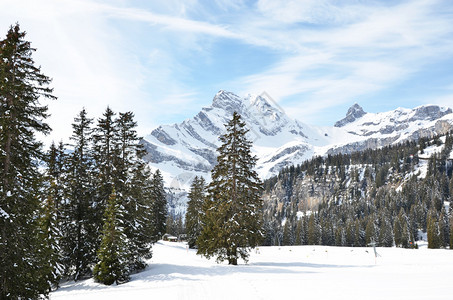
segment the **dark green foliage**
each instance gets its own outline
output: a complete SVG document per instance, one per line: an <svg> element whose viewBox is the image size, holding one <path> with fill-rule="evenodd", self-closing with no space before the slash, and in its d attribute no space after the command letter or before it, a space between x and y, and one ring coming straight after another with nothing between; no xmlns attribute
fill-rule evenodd
<svg viewBox="0 0 453 300"><path fill-rule="evenodd" d="M167 203L166 196L164 188L163 178L159 170L156 170L153 175L151 183L152 203L151 205L152 219L153 224L152 225L151 237L153 242L157 242L166 232L167 208Z"/></svg>
<svg viewBox="0 0 453 300"><path fill-rule="evenodd" d="M202 216L203 226L201 234L197 241L198 253L208 257L216 256L218 261L228 260L229 264L236 265L239 257L247 261L249 249L259 245L263 237L262 220L261 210L262 206L261 194L262 184L257 174L254 170L256 159L250 153L251 143L246 137L248 130L238 114L234 112L232 120L226 124L226 134L220 136L221 145L218 149L219 154L217 160L217 164L212 171L212 181L209 186L209 196L204 203Z"/></svg>
<svg viewBox="0 0 453 300"><path fill-rule="evenodd" d="M294 245L295 241L294 234L292 227L289 221L285 223L283 231L283 236L282 245L285 246L289 246Z"/></svg>
<svg viewBox="0 0 453 300"><path fill-rule="evenodd" d="M202 227L202 222L203 204L205 200L206 196L206 184L204 178L196 176L193 181L191 187L188 197L189 198L185 221L186 223L187 238L188 244L190 248L195 248L197 240L201 233Z"/></svg>
<svg viewBox="0 0 453 300"><path fill-rule="evenodd" d="M129 281L129 272L127 258L128 258L127 243L123 225L121 221L123 219L124 209L118 202L115 192L113 191L109 198L104 215L104 221L100 247L97 254L99 260L93 270L94 279L98 282L108 285L115 283L119 284Z"/></svg>
<svg viewBox="0 0 453 300"><path fill-rule="evenodd" d="M47 260L47 256L39 250L47 249L48 243L42 239L43 234L40 222L41 218L42 186L43 177L38 168L38 164L44 157L41 143L36 141L35 133L48 134L50 130L49 126L43 121L47 116L47 106L41 105L40 100L56 98L52 95L52 89L48 87L51 79L41 73L40 68L35 66L31 55L35 51L25 39L25 32L21 32L18 23L9 29L5 39L0 40L0 197L0 299L31 299L38 298L40 294L46 295L49 291L52 284L48 274L53 273L52 266ZM42 269L46 270L45 274L41 274Z"/></svg>
<svg viewBox="0 0 453 300"><path fill-rule="evenodd" d="M70 139L72 143L71 146L73 151L65 158L65 171L64 175L65 199L61 206L62 210L61 214L62 248L65 268L64 273L65 277L77 280L91 276L91 267L96 261L96 253L99 243L100 232L97 226L102 218L102 214L98 211L99 207L95 206L94 202L96 189L94 178L94 170L92 149L90 144L92 131L91 125L93 120L87 117L87 113L84 108L74 119L74 123L72 125L73 133Z"/></svg>
<svg viewBox="0 0 453 300"><path fill-rule="evenodd" d="M92 149L94 166L94 170L96 174L93 178L95 181L96 188L95 192L94 203L97 209L94 211L95 215L95 220L94 225L97 233L96 236L99 236L102 228L102 217L105 210L106 204L114 188L116 179L114 172L116 171L114 167L115 161L119 155L119 150L117 146L117 141L116 128L114 120L115 114L108 106L102 117L98 119L96 127L94 128L92 137L93 145Z"/></svg>
<svg viewBox="0 0 453 300"><path fill-rule="evenodd" d="M428 244L428 248L435 249L440 248L441 244L440 232L438 218L437 213L435 210L431 210L428 214L427 221L427 228Z"/></svg>
<svg viewBox="0 0 453 300"><path fill-rule="evenodd" d="M352 246L364 246L374 241L380 246L414 247L421 231L426 232L429 226L435 247L447 247L451 238L450 219L444 208L445 201L450 201L453 164L450 159L452 139L451 134L446 135L443 150L428 160L428 175L424 178L415 170L425 158L419 158L419 149L442 143L443 138L432 140L425 138L420 140L420 146L415 142L407 142L403 144L349 154L339 154L316 157L297 166L290 166L281 171L278 176L265 181L266 193L265 200L264 217L265 224L276 224L276 227L266 226L266 241L272 241L271 245L280 245L282 232L287 228L295 228L295 236L298 240L298 219L308 229L304 232L307 236L306 242L314 244ZM436 212L436 221L428 226L428 211ZM307 212L306 216L299 218L295 217L302 212ZM284 219L291 224L282 226Z"/></svg>
<svg viewBox="0 0 453 300"><path fill-rule="evenodd" d="M41 270L40 274L43 278L43 280L47 281L49 285L49 292L59 286L59 282L61 278L61 274L63 270L61 250L60 248L61 234L57 214L57 207L52 194L49 195L44 204L43 211L40 221L41 230L40 239L43 243L43 247L40 252L44 260L48 262ZM54 189L55 183L51 183L51 189Z"/></svg>
<svg viewBox="0 0 453 300"><path fill-rule="evenodd" d="M143 147L139 142L140 139L137 134L135 129L138 124L133 120L134 116L132 112L119 113L119 117L114 121L114 144L112 147L114 155L113 160L112 181L117 194L118 201L125 209L124 215L122 220L126 237L128 241L128 262L130 270L136 270L143 269L146 265L144 260L151 258L151 239L149 234L152 222L151 211L152 201L151 197L152 189L152 183L150 179L150 172L145 163L142 159L145 154Z"/></svg>

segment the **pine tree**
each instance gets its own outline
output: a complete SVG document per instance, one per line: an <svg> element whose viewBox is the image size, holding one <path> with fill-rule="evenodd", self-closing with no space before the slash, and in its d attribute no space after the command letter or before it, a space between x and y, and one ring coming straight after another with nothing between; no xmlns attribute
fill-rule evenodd
<svg viewBox="0 0 453 300"><path fill-rule="evenodd" d="M128 221L127 225L129 229L133 228L133 231L128 233L129 237L129 242L128 246L131 257L129 262L131 269L138 270L144 268L146 265L144 260L152 258L152 243L154 239L152 235L154 223L152 209L153 205L151 172L145 162L141 161L138 161L133 168L130 181L130 197L136 200L130 201L126 204L126 216L134 215L135 226Z"/></svg>
<svg viewBox="0 0 453 300"><path fill-rule="evenodd" d="M151 208L146 193L149 192L150 183L148 178L150 174L146 170L146 164L142 159L145 154L144 146L139 143L140 139L137 134L136 130L137 124L134 120L134 115L131 111L124 113L119 113L119 117L115 120L114 125L115 143L114 148L118 150L114 152L113 162L112 179L119 203L125 207L124 220L123 218L125 233L128 239L129 267L133 270L143 269L146 265L144 259L151 257L151 245L145 236L150 232L144 232L147 228L146 222L147 214Z"/></svg>
<svg viewBox="0 0 453 300"><path fill-rule="evenodd" d="M428 244L428 248L432 249L436 249L441 247L440 233L438 219L437 212L433 209L428 213L427 222L427 232Z"/></svg>
<svg viewBox="0 0 453 300"><path fill-rule="evenodd" d="M320 240L320 228L316 217L313 213L309 216L308 221L308 245L318 245Z"/></svg>
<svg viewBox="0 0 453 300"><path fill-rule="evenodd" d="M287 219L284 226L283 233L283 238L282 245L285 246L289 246L294 245L294 239L293 232L291 224L291 222Z"/></svg>
<svg viewBox="0 0 453 300"><path fill-rule="evenodd" d="M46 244L41 251L45 260L49 262L48 268L43 268L42 273L49 283L50 287L54 289L58 288L61 277L64 270L61 246L62 237L61 232L62 211L64 200L64 188L63 179L65 170L64 165L65 156L63 143L61 141L58 146L52 143L46 157L47 169L45 177L45 191L46 198L43 206L40 220L41 230L41 238Z"/></svg>
<svg viewBox="0 0 453 300"><path fill-rule="evenodd" d="M93 162L93 154L90 145L92 130L91 125L93 120L87 117L87 113L84 108L74 119L72 126L74 132L70 138L72 142L71 146L73 151L66 157L66 170L64 178L66 200L62 208L63 210L61 223L62 239L61 247L63 252L65 269L64 273L65 277L77 280L91 276L91 265L96 262L96 253L99 243L99 232L96 226L100 214L95 211L100 208L95 206L94 199L95 194Z"/></svg>
<svg viewBox="0 0 453 300"><path fill-rule="evenodd" d="M206 184L204 178L196 176L193 181L191 187L188 197L189 198L186 216L185 223L186 221L186 227L188 244L190 248L195 248L197 240L201 233L202 227L202 212L203 204L205 200L206 196Z"/></svg>
<svg viewBox="0 0 453 300"><path fill-rule="evenodd" d="M0 41L0 195L0 299L37 298L39 294L47 294L50 288L50 284L45 277L41 276L41 268L48 268L49 264L39 252L47 242L40 239L40 208L42 180L42 176L38 168L38 162L43 159L42 143L35 140L35 133L46 134L50 133L50 127L43 121L47 116L47 107L40 104L42 98L55 99L52 93L52 89L48 87L51 79L40 72L40 68L35 66L31 55L35 50L25 38L26 33L21 31L17 23L9 29L5 39Z"/></svg>
<svg viewBox="0 0 453 300"><path fill-rule="evenodd" d="M96 210L94 211L95 215L95 222L94 224L99 237L102 229L102 217L105 210L106 204L114 188L114 184L117 179L114 174L115 170L114 165L115 161L118 157L117 136L115 122L114 118L115 114L108 106L102 116L98 121L92 136L93 144L93 151L94 167L96 174L96 180L95 184L96 188L95 204ZM119 191L120 194L116 196L122 197L121 191Z"/></svg>
<svg viewBox="0 0 453 300"><path fill-rule="evenodd" d="M127 266L128 262L127 263L128 252L126 248L127 237L124 233L124 228L122 222L124 211L124 207L118 204L118 203L115 191L112 191L108 201L104 215L104 220L101 243L100 247L97 253L99 261L95 266L93 271L95 280L106 285L110 285L114 283L120 284L129 281L129 270Z"/></svg>
<svg viewBox="0 0 453 300"><path fill-rule="evenodd" d="M151 210L153 223L152 227L151 236L153 242L157 242L166 232L167 209L167 205L166 194L164 188L163 178L160 171L156 170L153 176L151 184L152 201L152 205Z"/></svg>
<svg viewBox="0 0 453 300"><path fill-rule="evenodd" d="M54 200L54 194L50 193L47 198L42 209L43 211L40 221L41 230L40 237L44 244L40 252L43 258L43 260L48 262L48 264L42 268L40 276L42 276L44 281L48 282L49 288L48 292L54 289L58 288L61 275L63 271L62 258L60 246L61 234L58 220L56 203ZM55 190L56 183L52 182L50 188Z"/></svg>
<svg viewBox="0 0 453 300"><path fill-rule="evenodd" d="M48 185L47 188L47 194L52 196L54 202L57 215L57 222L60 222L60 214L62 209L62 205L64 201L64 180L66 172L66 157L65 150L63 142L60 142L57 147L53 142L51 145L47 154L47 162L46 181Z"/></svg>
<svg viewBox="0 0 453 300"><path fill-rule="evenodd" d="M365 241L366 245L370 245L369 244L376 241L377 240L376 236L376 232L374 218L369 216L365 231Z"/></svg>
<svg viewBox="0 0 453 300"><path fill-rule="evenodd" d="M304 238L305 235L304 232L303 218L300 218L297 222L295 234L295 245L302 245L306 244L306 242Z"/></svg>
<svg viewBox="0 0 453 300"><path fill-rule="evenodd" d="M262 204L261 196L262 184L254 169L257 158L251 155L251 149L252 143L245 137L248 131L239 115L235 112L231 121L226 124L226 134L220 136L221 145L218 149L217 165L212 170L212 180L208 188L209 196L203 208L203 227L202 232L197 242L198 246L198 253L207 257L217 256L217 261L228 260L229 264L236 265L238 257L247 260L249 248L257 246L263 237L261 212Z"/></svg>

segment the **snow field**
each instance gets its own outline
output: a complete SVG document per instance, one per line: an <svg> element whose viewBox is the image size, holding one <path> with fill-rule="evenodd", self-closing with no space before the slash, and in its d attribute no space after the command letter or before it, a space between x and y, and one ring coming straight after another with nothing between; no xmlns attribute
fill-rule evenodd
<svg viewBox="0 0 453 300"><path fill-rule="evenodd" d="M428 250L425 245L418 250L394 248L377 248L380 257L375 258L373 248L358 248L315 246L269 247L260 247L256 250L252 250L249 263L232 266L225 264L217 264L213 259L209 260L196 255L196 250L187 249L185 244L160 241L153 248L154 254L147 269L140 273L132 275L130 282L120 285L106 286L96 283L91 279L74 283L70 282L62 285L60 289L50 294L50 299L94 299L98 300L111 299L285 299L285 297L327 299L451 299L450 276L453 269L453 250Z"/></svg>

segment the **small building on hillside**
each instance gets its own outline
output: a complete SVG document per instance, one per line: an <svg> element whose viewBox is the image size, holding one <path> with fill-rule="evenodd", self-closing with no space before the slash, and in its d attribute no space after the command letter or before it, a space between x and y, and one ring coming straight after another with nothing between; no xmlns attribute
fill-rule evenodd
<svg viewBox="0 0 453 300"><path fill-rule="evenodd" d="M178 240L178 238L172 235L167 233L168 234L164 234L162 238L164 241L177 242Z"/></svg>

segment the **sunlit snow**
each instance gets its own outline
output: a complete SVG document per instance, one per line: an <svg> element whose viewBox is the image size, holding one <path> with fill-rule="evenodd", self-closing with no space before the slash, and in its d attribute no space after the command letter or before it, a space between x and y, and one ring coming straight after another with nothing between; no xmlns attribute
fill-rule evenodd
<svg viewBox="0 0 453 300"><path fill-rule="evenodd" d="M196 251L188 249L184 243L161 242L153 246L154 255L145 271L131 276L131 282L116 286L104 286L90 280L66 283L56 292L51 293L50 299L94 299L98 300L109 299L280 299L451 299L450 276L453 266L453 251L427 249L424 243L419 250L392 248L376 248L379 255L376 259L372 248L327 247L323 246L262 247L251 252L249 263L232 266L216 263L196 255Z"/></svg>

